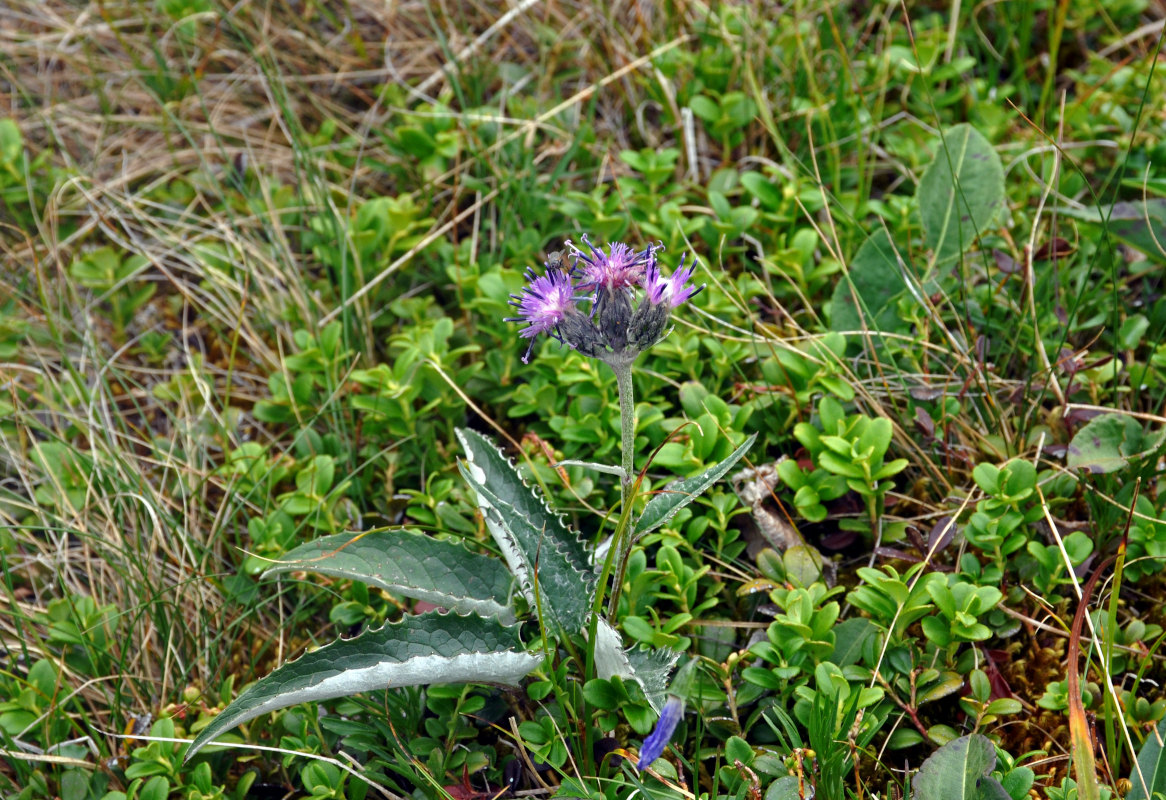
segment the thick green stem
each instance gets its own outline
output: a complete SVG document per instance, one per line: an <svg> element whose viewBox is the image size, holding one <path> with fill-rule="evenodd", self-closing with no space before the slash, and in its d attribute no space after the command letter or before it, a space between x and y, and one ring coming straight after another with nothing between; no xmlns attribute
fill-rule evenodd
<svg viewBox="0 0 1166 800"><path fill-rule="evenodd" d="M635 482L634 463L635 411L631 365L629 361L611 363L617 379L621 417L622 456L621 515L612 543L614 555L615 575L608 608L608 618L614 625L631 543L631 521Z"/></svg>
<svg viewBox="0 0 1166 800"><path fill-rule="evenodd" d="M600 614L608 582L614 568L618 577L612 592L612 605L609 610L609 619L614 619L625 569L628 532L630 525L633 489L634 485L632 480L634 451L635 415L630 363L622 361L608 362L616 374L621 416L621 435L622 439L621 456L621 512L613 534L612 542L597 585L587 631L588 637L585 670L586 679L598 677L595 673L595 652ZM588 721L585 733L586 757L588 769L592 769L591 759L592 729ZM588 718L584 706L584 718Z"/></svg>
<svg viewBox="0 0 1166 800"><path fill-rule="evenodd" d="M608 612L608 620L614 621L626 568L627 554L630 548L630 541L635 482L633 467L635 424L634 400L631 373L631 360L608 361L616 375L621 415L622 456L621 499L620 514L613 533L610 547L597 584L588 631L588 642L586 672L589 678L594 676L594 651L599 617L609 580L614 572L616 577L612 590Z"/></svg>
<svg viewBox="0 0 1166 800"><path fill-rule="evenodd" d="M627 506L631 501L633 481L633 465L635 430L635 414L631 365L627 364L612 365L616 375L619 398L621 421L622 456L621 463L623 471L621 499L623 506Z"/></svg>

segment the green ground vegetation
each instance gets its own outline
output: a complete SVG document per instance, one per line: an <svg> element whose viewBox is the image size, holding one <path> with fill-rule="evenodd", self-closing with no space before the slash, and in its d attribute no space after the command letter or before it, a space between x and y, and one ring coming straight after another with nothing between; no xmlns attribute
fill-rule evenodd
<svg viewBox="0 0 1166 800"><path fill-rule="evenodd" d="M1146 798L1166 789L1164 664L1166 379L1166 85L1162 0L727 3L374 1L10 0L0 19L0 793L21 800L433 797L487 800L504 791L586 798L928 797ZM271 561L320 536L397 527L497 556L473 492L460 476L458 427L488 432L589 544L611 533L619 479L560 461L619 462L619 393L611 370L542 338L527 365L507 301L532 267L584 232L597 241L660 242L669 270L689 251L707 287L635 372L637 458L648 492L709 469L756 435L735 473L637 542L613 614L625 639L699 659L686 713L663 760L641 774L633 760L657 717L637 685L581 674L569 640L515 689L463 684L392 689L262 714L184 763L185 744L250 683L305 651L426 609L426 605L365 583L293 570L261 578ZM535 609L522 609L526 645L541 651ZM958 795L950 776L982 776Z"/></svg>

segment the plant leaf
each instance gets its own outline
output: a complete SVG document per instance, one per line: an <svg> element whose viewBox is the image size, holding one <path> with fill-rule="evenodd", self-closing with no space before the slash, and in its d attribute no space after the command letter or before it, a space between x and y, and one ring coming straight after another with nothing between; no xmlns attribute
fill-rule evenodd
<svg viewBox="0 0 1166 800"><path fill-rule="evenodd" d="M934 800L939 797L945 800L1011 800L999 782L991 776L996 760L995 750L990 740L980 734L973 734L950 741L926 759L913 780L912 800Z"/></svg>
<svg viewBox="0 0 1166 800"><path fill-rule="evenodd" d="M855 616L840 623L833 628L835 635L835 645L834 650L828 660L841 667L852 665L858 663L862 655L862 649L867 639L877 634L877 628L874 622L868 618Z"/></svg>
<svg viewBox="0 0 1166 800"><path fill-rule="evenodd" d="M899 264L900 252L896 250L885 230L879 228L859 248L851 260L844 278L837 283L830 304L830 326L832 330L841 332L867 329L889 333L905 331L908 324L897 315L897 298L906 291L906 283Z"/></svg>
<svg viewBox="0 0 1166 800"><path fill-rule="evenodd" d="M413 531L395 530L356 534L344 533L323 537L295 548L264 572L263 576L302 570L335 577L357 580L401 595L426 601L460 613L472 612L497 618L504 624L514 623L514 612L509 604L514 581L501 560L472 552L458 542L438 539Z"/></svg>
<svg viewBox="0 0 1166 800"><path fill-rule="evenodd" d="M628 660L632 667L634 680L640 685L653 708L659 711L667 700L667 691L669 687L669 678L680 655L679 651L668 648L652 648L636 647L626 651Z"/></svg>
<svg viewBox="0 0 1166 800"><path fill-rule="evenodd" d="M625 473L622 467L593 462L574 460L563 460L552 465L555 469L568 466L577 466L603 473L614 475L622 479Z"/></svg>
<svg viewBox="0 0 1166 800"><path fill-rule="evenodd" d="M458 429L457 434L467 452L466 461L458 463L461 473L475 493L486 524L532 608L539 606L566 631L574 633L582 629L588 616L597 580L588 550L573 531L527 486L501 451L482 435L466 429ZM535 597L536 582L540 592Z"/></svg>
<svg viewBox="0 0 1166 800"><path fill-rule="evenodd" d="M487 486L500 501L512 507L519 513L531 520L545 525L547 534L553 536L563 549L564 553L578 569L589 572L593 568L590 549L547 504L520 476L511 462L488 437L469 429L461 428L456 433L467 453L467 459L480 469L488 481Z"/></svg>
<svg viewBox="0 0 1166 800"><path fill-rule="evenodd" d="M596 583L594 571L582 572L573 566L543 529L517 514L482 487L474 487L485 522L532 608L539 608L567 632L579 632L586 622Z"/></svg>
<svg viewBox="0 0 1166 800"><path fill-rule="evenodd" d="M1056 213L1094 224L1104 224L1112 235L1141 252L1149 259L1159 264L1166 264L1166 198L1153 198L1146 201L1120 202L1108 206L1085 208L1059 207Z"/></svg>
<svg viewBox="0 0 1166 800"><path fill-rule="evenodd" d="M1130 462L1152 456L1161 449L1166 438L1166 433L1147 434L1139 421L1127 415L1114 413L1092 419L1075 434L1068 447L1067 464L1071 469L1081 469L1096 473L1107 473L1125 468Z"/></svg>
<svg viewBox="0 0 1166 800"><path fill-rule="evenodd" d="M1166 750L1161 743L1166 735L1166 719L1158 723L1157 733L1148 735L1137 760L1137 767L1131 770L1130 779L1132 786L1125 800L1145 800L1159 792L1166 793ZM1143 778L1149 792L1148 796L1143 789Z"/></svg>
<svg viewBox="0 0 1166 800"><path fill-rule="evenodd" d="M640 686L653 709L659 713L667 699L668 678L681 653L668 648L649 649L638 647L624 650L621 636L605 619L599 619L597 629L595 655L596 672L599 677L608 680L617 675L623 679L635 681Z"/></svg>
<svg viewBox="0 0 1166 800"><path fill-rule="evenodd" d="M939 151L920 179L916 195L927 246L934 252L936 261L940 263L957 257L971 246L975 239L996 223L1005 207L1006 198L1003 169L999 156L985 137L969 124L960 124L949 129L942 138Z"/></svg>
<svg viewBox="0 0 1166 800"><path fill-rule="evenodd" d="M503 626L495 620L472 615L430 613L406 618L350 639L338 640L283 665L247 688L199 734L186 753L186 760L220 734L265 713L296 704L346 696L363 691L421 684L479 682L515 685L541 662L541 656L523 651L517 626Z"/></svg>
<svg viewBox="0 0 1166 800"><path fill-rule="evenodd" d="M755 441L757 434L753 433L723 461L696 476L671 482L659 493L653 496L646 505L635 526L635 535L644 534L664 524L682 508L696 499L714 483L727 473L748 450Z"/></svg>
<svg viewBox="0 0 1166 800"><path fill-rule="evenodd" d="M817 548L807 544L798 544L787 548L782 555L782 559L787 579L796 586L807 587L820 578L823 570L823 558Z"/></svg>
<svg viewBox="0 0 1166 800"><path fill-rule="evenodd" d="M766 791L765 800L805 800L809 795L804 788L806 783L805 779L800 780L796 775L784 775L772 782Z"/></svg>

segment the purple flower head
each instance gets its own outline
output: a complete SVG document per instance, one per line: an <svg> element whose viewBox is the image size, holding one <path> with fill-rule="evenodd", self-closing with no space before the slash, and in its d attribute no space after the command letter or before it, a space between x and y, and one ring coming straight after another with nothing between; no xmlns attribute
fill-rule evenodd
<svg viewBox="0 0 1166 800"><path fill-rule="evenodd" d="M663 708L655 728L643 742L637 767L641 771L650 765L662 755L683 716L685 703L682 698L676 695L670 695Z"/></svg>
<svg viewBox="0 0 1166 800"><path fill-rule="evenodd" d="M667 300L671 308L676 308L704 289L705 285L695 286L687 285L695 270L695 264L686 268L684 264L687 254L683 254L678 267L668 279L663 278L654 259L647 267L643 283L647 298L651 304L658 305Z"/></svg>
<svg viewBox="0 0 1166 800"><path fill-rule="evenodd" d="M589 357L611 364L628 363L660 340L666 332L671 312L706 287L690 284L697 265L685 266L686 254L669 277L662 276L656 253L664 248L659 242L638 251L620 241L597 247L584 233L580 238L588 253L567 240L565 250L548 254L545 274L539 277L530 269L526 270L527 285L520 294L511 295L511 302L518 310L518 315L506 320L525 324L519 335L532 341L522 360L528 363L535 338L543 333ZM580 311L577 304L590 301L590 313Z"/></svg>
<svg viewBox="0 0 1166 800"><path fill-rule="evenodd" d="M521 295L512 294L510 304L518 308L519 316L504 319L505 321L526 323L527 327L520 331L520 336L532 340L522 361L527 364L535 336L543 332L561 341L557 328L569 310L573 309L576 302L575 293L567 273L558 269L550 269L545 276L537 276L529 267L525 274L531 284L523 288Z"/></svg>
<svg viewBox="0 0 1166 800"><path fill-rule="evenodd" d="M578 280L577 289L584 292L596 292L601 286L610 289L628 288L641 285L647 267L655 262L654 252L659 246L651 245L644 250L637 252L627 245L619 242L610 243L607 254L600 248L594 247L585 233L580 239L591 252L587 254L568 241L566 245L571 249L575 264L575 275Z"/></svg>

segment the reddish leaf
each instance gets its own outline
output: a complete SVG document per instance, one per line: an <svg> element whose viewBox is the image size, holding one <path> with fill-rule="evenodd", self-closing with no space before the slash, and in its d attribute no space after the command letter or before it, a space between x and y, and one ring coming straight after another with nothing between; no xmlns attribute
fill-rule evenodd
<svg viewBox="0 0 1166 800"><path fill-rule="evenodd" d="M930 440L935 438L935 424L933 419L926 409L921 406L917 406L915 410L915 424L918 430L926 436Z"/></svg>
<svg viewBox="0 0 1166 800"><path fill-rule="evenodd" d="M1002 273L1009 275L1019 273L1021 269L1020 265L1008 254L998 249L993 249L992 253L997 267Z"/></svg>
<svg viewBox="0 0 1166 800"><path fill-rule="evenodd" d="M1065 239L1060 237L1056 237L1040 246L1033 254L1033 259L1037 261L1044 261L1052 259L1064 258L1075 252L1075 247Z"/></svg>

